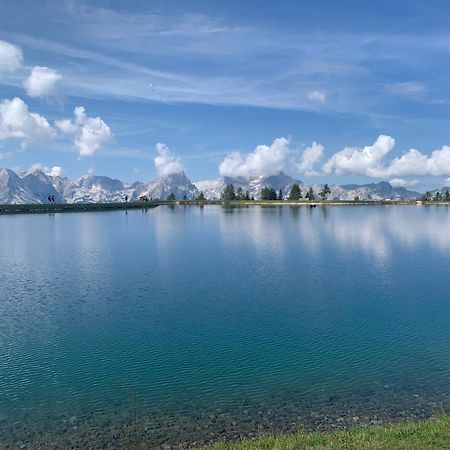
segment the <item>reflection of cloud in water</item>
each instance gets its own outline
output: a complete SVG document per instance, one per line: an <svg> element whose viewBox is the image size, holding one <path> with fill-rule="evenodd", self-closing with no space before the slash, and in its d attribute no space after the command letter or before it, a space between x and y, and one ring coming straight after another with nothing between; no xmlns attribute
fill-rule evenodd
<svg viewBox="0 0 450 450"><path fill-rule="evenodd" d="M409 247L425 244L439 250L450 249L450 216L449 209L443 206L435 207L391 206L383 207L373 206L371 207L354 207L350 212L348 208L336 208L326 225L326 229L336 240L342 246L358 247L381 258L388 258L394 243Z"/></svg>
<svg viewBox="0 0 450 450"><path fill-rule="evenodd" d="M220 225L221 237L226 244L233 246L233 251L239 252L239 247L252 244L257 253L261 256L269 252L275 257L282 257L286 243L286 238L282 220L283 210L280 208L265 208L252 206L247 208L222 208L220 211Z"/></svg>

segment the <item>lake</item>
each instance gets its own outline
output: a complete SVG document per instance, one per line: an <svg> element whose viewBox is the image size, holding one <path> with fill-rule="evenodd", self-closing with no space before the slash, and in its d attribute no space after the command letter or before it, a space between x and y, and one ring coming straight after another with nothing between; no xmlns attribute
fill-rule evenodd
<svg viewBox="0 0 450 450"><path fill-rule="evenodd" d="M66 448L76 444L83 448L126 448L138 442L145 448L195 445L225 438L252 437L271 432L295 430L302 426L321 429L426 417L441 409L450 410L450 209L445 206L376 206L280 207L162 206L146 211L129 211L0 216L0 437L3 448Z"/></svg>

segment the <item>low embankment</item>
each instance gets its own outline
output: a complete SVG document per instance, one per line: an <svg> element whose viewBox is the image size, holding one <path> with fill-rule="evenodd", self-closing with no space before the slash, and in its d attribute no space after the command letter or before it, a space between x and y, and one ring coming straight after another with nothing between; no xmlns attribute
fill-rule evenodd
<svg viewBox="0 0 450 450"><path fill-rule="evenodd" d="M152 201L147 202L95 203L85 203L63 204L8 204L0 205L0 214L40 213L80 212L93 211L125 210L130 209L144 209L158 206L162 202Z"/></svg>
<svg viewBox="0 0 450 450"><path fill-rule="evenodd" d="M212 450L308 450L312 449L321 450L403 450L450 449L450 417L443 415L435 418L419 422L409 422L392 425L385 427L364 427L327 433L311 432L302 432L291 435L278 435L259 439L252 441L245 441L234 443L218 443L207 449Z"/></svg>

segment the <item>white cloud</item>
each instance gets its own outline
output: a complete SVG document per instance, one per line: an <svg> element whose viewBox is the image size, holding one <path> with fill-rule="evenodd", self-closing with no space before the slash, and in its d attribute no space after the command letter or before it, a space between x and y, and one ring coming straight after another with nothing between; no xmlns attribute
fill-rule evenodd
<svg viewBox="0 0 450 450"><path fill-rule="evenodd" d="M27 93L31 97L54 97L58 96L58 84L62 77L56 70L46 67L36 66L33 67L29 76L23 83Z"/></svg>
<svg viewBox="0 0 450 450"><path fill-rule="evenodd" d="M93 155L105 144L111 142L113 138L113 134L109 126L99 117L88 117L83 106L77 106L74 110L74 120L64 119L56 121L55 124L59 130L66 134L74 136L74 144L78 151L80 157Z"/></svg>
<svg viewBox="0 0 450 450"><path fill-rule="evenodd" d="M419 180L407 180L400 178L394 178L389 181L392 186L397 187L411 187L416 186L419 182Z"/></svg>
<svg viewBox="0 0 450 450"><path fill-rule="evenodd" d="M325 103L326 99L326 95L324 92L316 90L315 90L308 93L308 99L313 102L318 103Z"/></svg>
<svg viewBox="0 0 450 450"><path fill-rule="evenodd" d="M47 175L49 175L55 177L59 177L63 174L63 170L61 166L54 166L48 171Z"/></svg>
<svg viewBox="0 0 450 450"><path fill-rule="evenodd" d="M450 178L448 178L444 180L444 186L450 186Z"/></svg>
<svg viewBox="0 0 450 450"><path fill-rule="evenodd" d="M323 156L324 151L324 147L320 144L313 142L311 146L306 148L303 152L301 156L301 160L297 166L298 171L308 176L315 175L318 173L314 170L314 167Z"/></svg>
<svg viewBox="0 0 450 450"><path fill-rule="evenodd" d="M40 170L44 172L47 175L55 177L58 176L58 177L62 175L64 171L63 170L61 166L54 166L50 168L40 163L36 163L32 165L31 165L28 171Z"/></svg>
<svg viewBox="0 0 450 450"><path fill-rule="evenodd" d="M157 143L156 148L158 155L154 159L154 164L157 171L160 176L166 176L171 174L183 172L184 168L179 157L175 156L170 150L167 145L161 143Z"/></svg>
<svg viewBox="0 0 450 450"><path fill-rule="evenodd" d="M394 147L395 141L391 136L380 135L374 144L363 148L351 147L347 147L333 155L323 166L323 171L327 174L345 175L346 174L359 174L371 177L379 177L383 167L383 159Z"/></svg>
<svg viewBox="0 0 450 450"><path fill-rule="evenodd" d="M23 57L22 50L18 47L12 44L5 41L0 40L0 72L14 72L19 69L22 65Z"/></svg>
<svg viewBox="0 0 450 450"><path fill-rule="evenodd" d="M16 139L21 141L22 147L26 147L29 143L44 141L51 139L55 136L55 131L46 119L42 116L36 113L29 112L27 104L21 99L17 97L11 100L5 99L0 104L0 140Z"/></svg>
<svg viewBox="0 0 450 450"><path fill-rule="evenodd" d="M222 176L230 176L234 177L239 176L247 177L272 175L281 172L292 172L294 169L310 175L314 174L314 166L321 157L323 153L323 146L314 142L311 147L304 149L290 147L290 139L281 137L274 140L270 146L266 145L258 145L253 152L243 154L240 152L233 152L226 156L219 167L219 171Z"/></svg>
<svg viewBox="0 0 450 450"><path fill-rule="evenodd" d="M391 136L380 135L373 145L362 148L352 148L348 147L334 154L323 166L323 170L326 174L345 175L362 175L374 178L383 178L394 177L396 178L418 176L446 176L450 175L450 146L444 146L440 149L434 151L429 155L424 154L415 149L411 149L399 156L387 161L386 156L394 149L395 141Z"/></svg>

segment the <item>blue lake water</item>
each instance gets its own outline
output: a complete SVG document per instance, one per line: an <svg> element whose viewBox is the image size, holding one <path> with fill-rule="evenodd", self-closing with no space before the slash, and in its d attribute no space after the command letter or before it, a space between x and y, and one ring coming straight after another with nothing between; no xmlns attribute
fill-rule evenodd
<svg viewBox="0 0 450 450"><path fill-rule="evenodd" d="M450 410L450 209L444 206L353 206L309 208L301 207L246 207L238 208L178 206L139 211L0 216L0 443L6 448L66 448L76 444L83 448L125 447L138 441L142 448L183 445L290 430L306 425L317 429L429 416L436 409Z"/></svg>

